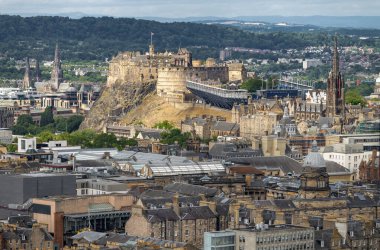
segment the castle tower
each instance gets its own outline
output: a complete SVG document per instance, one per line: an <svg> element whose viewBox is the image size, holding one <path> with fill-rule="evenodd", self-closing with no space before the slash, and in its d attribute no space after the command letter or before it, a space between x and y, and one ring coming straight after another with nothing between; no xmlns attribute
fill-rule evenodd
<svg viewBox="0 0 380 250"><path fill-rule="evenodd" d="M39 60L37 58L36 62L35 71L35 82L40 82L41 80L41 73L39 64Z"/></svg>
<svg viewBox="0 0 380 250"><path fill-rule="evenodd" d="M341 118L344 120L345 116L344 89L344 81L341 73L339 67L339 57L337 41L337 37L335 37L334 54L333 56L332 71L330 71L327 84L327 89L326 112L326 117Z"/></svg>
<svg viewBox="0 0 380 250"><path fill-rule="evenodd" d="M149 54L152 58L154 55L154 46L155 45L151 44L149 46Z"/></svg>
<svg viewBox="0 0 380 250"><path fill-rule="evenodd" d="M52 89L54 90L58 90L60 83L64 82L63 81L63 72L61 68L61 64L60 51L57 42L55 52L55 57L51 74Z"/></svg>
<svg viewBox="0 0 380 250"><path fill-rule="evenodd" d="M22 88L25 90L29 88L30 86L31 88L31 79L30 68L29 59L27 56L26 61L26 65L23 81Z"/></svg>

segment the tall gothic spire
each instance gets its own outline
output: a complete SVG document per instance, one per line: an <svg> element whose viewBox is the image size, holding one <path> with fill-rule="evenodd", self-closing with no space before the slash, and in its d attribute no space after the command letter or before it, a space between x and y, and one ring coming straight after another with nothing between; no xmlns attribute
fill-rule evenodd
<svg viewBox="0 0 380 250"><path fill-rule="evenodd" d="M51 85L53 90L58 90L60 83L64 82L63 81L63 72L61 68L61 63L60 52L59 48L58 43L56 43L55 54L55 56L53 64L53 68L51 74L51 79L52 85Z"/></svg>
<svg viewBox="0 0 380 250"><path fill-rule="evenodd" d="M31 87L31 79L30 68L29 59L27 56L26 61L26 63L25 72L23 80L23 86L22 84L23 89L29 89L27 88Z"/></svg>
<svg viewBox="0 0 380 250"><path fill-rule="evenodd" d="M344 80L340 71L339 66L339 57L337 37L336 35L334 38L334 43L332 63L332 69L329 75L327 83L327 89L326 112L326 117L332 117L344 119L345 117L344 89Z"/></svg>
<svg viewBox="0 0 380 250"><path fill-rule="evenodd" d="M338 75L340 70L339 69L339 60L338 45L337 36L335 36L334 39L334 43L333 60L333 74L336 78Z"/></svg>

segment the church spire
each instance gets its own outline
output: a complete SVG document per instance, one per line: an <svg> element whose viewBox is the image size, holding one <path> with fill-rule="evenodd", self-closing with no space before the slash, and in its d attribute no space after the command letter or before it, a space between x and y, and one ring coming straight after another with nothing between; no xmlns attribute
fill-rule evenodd
<svg viewBox="0 0 380 250"><path fill-rule="evenodd" d="M63 72L61 68L61 59L59 47L57 41L55 51L55 56L53 64L53 68L51 74L52 89L54 90L58 90L60 83L64 82L63 81Z"/></svg>
<svg viewBox="0 0 380 250"><path fill-rule="evenodd" d="M339 69L339 60L338 45L337 36L335 36L334 39L334 43L333 60L333 74L336 78L338 75L340 70Z"/></svg>
<svg viewBox="0 0 380 250"><path fill-rule="evenodd" d="M24 90L29 88L30 86L31 88L31 79L30 68L29 59L27 56L26 60L26 64L24 77L23 82L23 86L22 86Z"/></svg>

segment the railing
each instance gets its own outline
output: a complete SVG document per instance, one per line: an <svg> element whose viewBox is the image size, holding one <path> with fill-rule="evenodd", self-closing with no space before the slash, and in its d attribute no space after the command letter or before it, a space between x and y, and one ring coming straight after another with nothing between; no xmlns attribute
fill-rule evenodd
<svg viewBox="0 0 380 250"><path fill-rule="evenodd" d="M199 83L192 81L187 81L187 86L188 88L209 93L225 98L242 99L246 99L248 98L248 94L247 90L229 90L200 83Z"/></svg>
<svg viewBox="0 0 380 250"><path fill-rule="evenodd" d="M315 82L311 81L302 80L295 78L287 76L281 76L279 80L279 81L290 85L291 86L299 87L308 88L315 88Z"/></svg>

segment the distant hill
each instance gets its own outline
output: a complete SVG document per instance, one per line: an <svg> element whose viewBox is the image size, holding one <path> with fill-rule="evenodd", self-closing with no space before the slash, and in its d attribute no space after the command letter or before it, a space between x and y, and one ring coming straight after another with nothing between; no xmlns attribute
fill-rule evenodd
<svg viewBox="0 0 380 250"><path fill-rule="evenodd" d="M59 41L62 52L63 59L78 60L96 60L110 58L119 51L132 50L146 51L150 40L150 33L154 33L153 41L158 51L176 50L180 47L188 47L193 53L195 58L204 59L208 57L217 57L220 49L227 47L242 47L264 49L302 48L311 45L332 44L331 33L324 32L302 33L291 33L277 32L255 33L224 25L211 25L196 23L187 23L183 22L165 23L127 18L96 17L85 17L78 19L71 19L67 17L49 16L26 17L3 15L0 18L0 56L4 55L21 59L27 56L52 60L55 43ZM374 39L360 40L357 36L362 35L359 30L355 37L343 36L339 39L341 44L353 44L374 46L379 42ZM352 33L343 33L347 36Z"/></svg>
<svg viewBox="0 0 380 250"><path fill-rule="evenodd" d="M228 18L224 17L217 17L207 16L205 17L196 17L174 18L150 17L141 17L142 19L159 21L162 22L200 22L202 23L210 21L214 21L231 20L247 22L265 22L274 24L279 23L287 23L291 25L309 25L323 27L345 28L349 28L380 29L380 16L240 16Z"/></svg>

